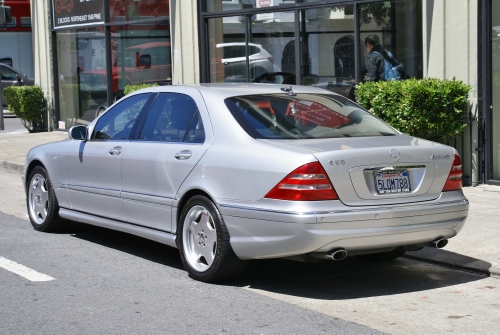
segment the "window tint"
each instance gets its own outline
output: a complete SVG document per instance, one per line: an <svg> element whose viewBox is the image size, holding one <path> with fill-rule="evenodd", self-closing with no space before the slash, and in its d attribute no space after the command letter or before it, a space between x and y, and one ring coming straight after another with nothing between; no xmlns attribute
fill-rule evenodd
<svg viewBox="0 0 500 335"><path fill-rule="evenodd" d="M193 143L202 143L205 138L203 125L196 104L193 99L186 95L171 93L160 93L156 99L147 117L138 140L174 142L180 142L185 141Z"/></svg>
<svg viewBox="0 0 500 335"><path fill-rule="evenodd" d="M282 94L271 95L254 95L234 97L226 99L226 104L232 114L249 135L255 138L279 139L330 138L345 137L386 136L394 135L398 133L388 125L360 107L344 97L333 95L307 94L298 94L292 97Z"/></svg>
<svg viewBox="0 0 500 335"><path fill-rule="evenodd" d="M16 80L16 72L15 72L9 68L8 68L4 66L0 66L0 72L2 81L3 80Z"/></svg>
<svg viewBox="0 0 500 335"><path fill-rule="evenodd" d="M138 94L124 100L112 108L106 111L104 115L99 119L92 135L92 139L112 139L119 140L128 139L136 120L151 94Z"/></svg>

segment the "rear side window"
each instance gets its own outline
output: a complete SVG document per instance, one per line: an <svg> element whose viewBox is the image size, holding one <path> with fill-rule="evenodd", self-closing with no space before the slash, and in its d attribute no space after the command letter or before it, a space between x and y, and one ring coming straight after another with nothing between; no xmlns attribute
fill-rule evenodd
<svg viewBox="0 0 500 335"><path fill-rule="evenodd" d="M139 140L148 141L179 142L203 143L205 139L205 134L203 124L195 101L190 97L184 94L168 93L160 93L154 102L149 112L139 137Z"/></svg>
<svg viewBox="0 0 500 335"><path fill-rule="evenodd" d="M337 95L321 94L300 94L290 97L285 94L274 94L270 95L253 95L233 97L224 100L231 113L246 132L254 138L269 139L337 138L346 137L391 136L398 134L395 130L385 123L346 98Z"/></svg>

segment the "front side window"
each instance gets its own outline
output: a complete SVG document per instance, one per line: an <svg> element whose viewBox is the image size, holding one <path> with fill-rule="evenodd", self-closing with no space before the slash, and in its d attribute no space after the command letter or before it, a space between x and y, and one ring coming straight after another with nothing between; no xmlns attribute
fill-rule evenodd
<svg viewBox="0 0 500 335"><path fill-rule="evenodd" d="M205 134L203 124L195 101L190 97L184 94L168 93L160 93L156 99L147 117L138 140L151 141L178 142L203 143L205 139Z"/></svg>
<svg viewBox="0 0 500 335"><path fill-rule="evenodd" d="M346 98L340 96L323 94L299 94L290 97L284 94L272 94L270 95L254 95L233 97L225 100L226 104L232 114L242 127L251 137L266 139L295 139L318 138L365 137L372 136L392 136L398 133L388 125Z"/></svg>
<svg viewBox="0 0 500 335"><path fill-rule="evenodd" d="M145 105L151 94L138 94L124 100L106 112L98 121L94 129L91 139L98 140L106 140L110 139L117 140L128 140L134 125L141 111Z"/></svg>

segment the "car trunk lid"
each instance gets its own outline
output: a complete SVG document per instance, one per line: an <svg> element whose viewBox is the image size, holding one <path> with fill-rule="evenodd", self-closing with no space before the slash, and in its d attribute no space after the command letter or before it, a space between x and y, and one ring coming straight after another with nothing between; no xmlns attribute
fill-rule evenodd
<svg viewBox="0 0 500 335"><path fill-rule="evenodd" d="M450 147L424 140L403 135L392 136L295 140L263 140L265 142L312 154L321 163L328 175L340 199L344 204L352 206L387 205L431 200L439 197L450 171L454 155L454 149Z"/></svg>

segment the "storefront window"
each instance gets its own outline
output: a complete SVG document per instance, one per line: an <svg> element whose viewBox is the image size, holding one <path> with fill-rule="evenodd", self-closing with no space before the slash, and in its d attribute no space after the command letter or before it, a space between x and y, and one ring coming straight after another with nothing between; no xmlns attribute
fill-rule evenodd
<svg viewBox="0 0 500 335"><path fill-rule="evenodd" d="M252 16L252 23L249 30L250 68L250 81L281 83L295 84L296 69L295 58L295 35L294 31L295 23L295 19L293 10L288 12L276 12L259 14ZM275 73L281 73L281 76L276 77Z"/></svg>
<svg viewBox="0 0 500 335"><path fill-rule="evenodd" d="M96 107L106 101L107 97L106 56L105 40L104 36L103 29L91 28L71 31L57 31L57 48L59 83L60 120L65 122L65 127L68 128L76 124L87 124L95 118L95 113Z"/></svg>
<svg viewBox="0 0 500 335"><path fill-rule="evenodd" d="M355 81L354 23L354 6L340 6L308 10L304 11L305 15L301 20L302 55L301 80L301 85L312 85L325 88L347 96L353 88Z"/></svg>
<svg viewBox="0 0 500 335"><path fill-rule="evenodd" d="M368 52L365 47L365 40L368 36L378 42L383 50L392 54L397 61L403 64L405 78L423 78L422 41L422 24L421 1L417 0L402 0L400 1L388 1L363 4L359 5L361 65L361 77L364 81L368 69L366 63Z"/></svg>
<svg viewBox="0 0 500 335"><path fill-rule="evenodd" d="M292 5L297 3L308 2L314 2L319 0L208 0L206 3L206 11L211 12L218 11L241 10L252 8L263 8L276 7L286 5Z"/></svg>
<svg viewBox="0 0 500 335"><path fill-rule="evenodd" d="M154 83L163 85L172 83L171 56L171 47L168 27L163 26L157 21L151 21L139 25L133 24L111 27L111 42L112 80L112 86L113 98L117 97L121 97L126 86L131 84Z"/></svg>
<svg viewBox="0 0 500 335"><path fill-rule="evenodd" d="M157 18L162 18L161 25L170 25L169 20L169 1L167 0L160 1L156 0L143 0L139 2L136 0L109 0L110 18L110 22L119 22L133 20L149 20Z"/></svg>
<svg viewBox="0 0 500 335"><path fill-rule="evenodd" d="M247 82L247 61L245 47L245 16L218 18L208 20L209 32L209 46L210 68L210 82Z"/></svg>

